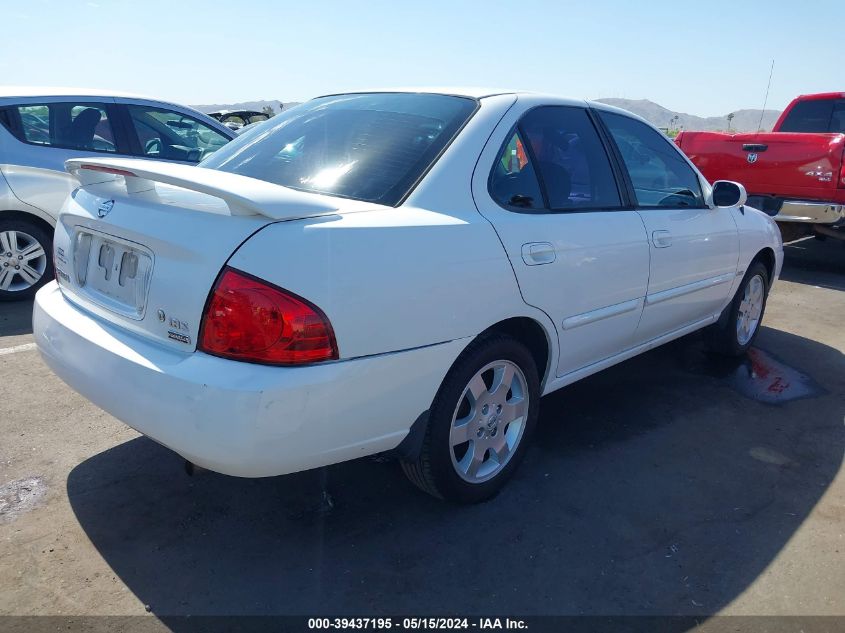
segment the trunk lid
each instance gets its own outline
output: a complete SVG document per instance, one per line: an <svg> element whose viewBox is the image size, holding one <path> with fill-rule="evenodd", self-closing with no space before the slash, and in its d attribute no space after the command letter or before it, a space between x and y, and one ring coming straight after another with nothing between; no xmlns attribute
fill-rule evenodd
<svg viewBox="0 0 845 633"><path fill-rule="evenodd" d="M101 318L131 332L188 353L195 350L205 304L219 272L239 246L264 227L277 221L338 213L338 204L343 202L344 212L364 209L366 205L292 190L255 179L196 167L119 159L68 160L67 168L83 185L73 191L58 219L54 240L55 272L64 296Z"/></svg>
<svg viewBox="0 0 845 633"><path fill-rule="evenodd" d="M273 220L260 216L228 216L223 202L201 194L161 186L154 194L120 195L115 185L96 185L77 190L59 217L54 240L56 275L65 296L101 318L139 335L157 340L173 348L188 352L195 349L203 309L210 290L219 272L232 253L249 237Z"/></svg>

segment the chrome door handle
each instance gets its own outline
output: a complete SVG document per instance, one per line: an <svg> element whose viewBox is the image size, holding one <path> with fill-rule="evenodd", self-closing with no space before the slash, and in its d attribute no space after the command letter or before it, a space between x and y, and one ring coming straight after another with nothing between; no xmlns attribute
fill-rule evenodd
<svg viewBox="0 0 845 633"><path fill-rule="evenodd" d="M523 260L526 265L539 265L551 263L555 261L556 255L554 247L551 243L545 242L534 242L527 243L522 246L521 252Z"/></svg>
<svg viewBox="0 0 845 633"><path fill-rule="evenodd" d="M652 242L655 248L664 248L668 247L672 245L672 237L670 232L666 230L658 230L652 232Z"/></svg>

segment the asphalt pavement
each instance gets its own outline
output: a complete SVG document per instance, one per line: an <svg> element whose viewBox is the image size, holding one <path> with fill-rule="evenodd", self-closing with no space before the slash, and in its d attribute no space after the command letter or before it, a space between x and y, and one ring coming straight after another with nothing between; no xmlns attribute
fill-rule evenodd
<svg viewBox="0 0 845 633"><path fill-rule="evenodd" d="M29 302L0 304L0 614L301 614L402 614L800 615L845 614L845 244L807 240L787 247L786 268L771 296L757 346L746 360L728 361L706 354L699 335L691 335L543 398L538 434L513 482L495 500L472 507L453 506L425 496L404 479L396 463L370 458L291 476L249 481L209 473L190 478L177 455L141 436L87 402L52 375L32 347Z"/></svg>

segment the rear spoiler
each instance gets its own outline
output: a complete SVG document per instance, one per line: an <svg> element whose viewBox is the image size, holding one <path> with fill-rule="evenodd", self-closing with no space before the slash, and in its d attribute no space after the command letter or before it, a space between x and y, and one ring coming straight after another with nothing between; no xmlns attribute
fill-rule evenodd
<svg viewBox="0 0 845 633"><path fill-rule="evenodd" d="M136 159L106 158L75 158L65 161L66 170L79 180L81 187L124 179L127 193L132 194L155 190L155 183L171 185L213 196L225 201L231 215L261 215L277 220L310 217L338 211L337 202L331 197L299 191L253 178L222 171L170 162Z"/></svg>

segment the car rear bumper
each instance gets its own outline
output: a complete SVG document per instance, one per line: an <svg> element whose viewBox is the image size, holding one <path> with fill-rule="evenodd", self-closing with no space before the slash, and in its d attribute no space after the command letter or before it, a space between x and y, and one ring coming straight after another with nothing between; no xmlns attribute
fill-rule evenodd
<svg viewBox="0 0 845 633"><path fill-rule="evenodd" d="M845 204L828 203L809 201L785 200L774 219L780 222L796 222L814 224L820 224L832 226L845 223Z"/></svg>
<svg viewBox="0 0 845 633"><path fill-rule="evenodd" d="M54 282L41 289L36 298L33 319L34 334L40 352L51 369L71 387L120 420L206 469L237 476L255 477L279 475L331 464L395 448L404 438L414 420L428 408L446 372L465 345L461 340L395 353L296 368L274 367L232 361L204 354L177 352L140 338L93 317L67 300Z"/></svg>

